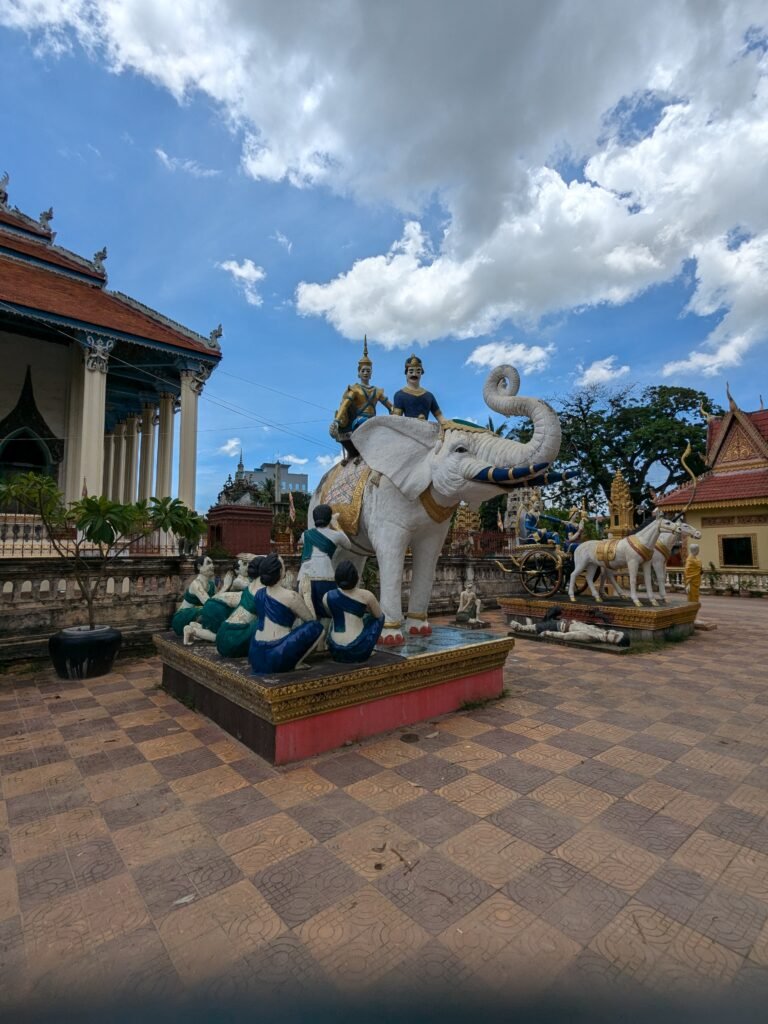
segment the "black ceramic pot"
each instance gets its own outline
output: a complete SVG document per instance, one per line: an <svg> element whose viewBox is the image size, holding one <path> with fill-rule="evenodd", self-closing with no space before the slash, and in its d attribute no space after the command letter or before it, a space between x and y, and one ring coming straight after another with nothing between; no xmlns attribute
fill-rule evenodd
<svg viewBox="0 0 768 1024"><path fill-rule="evenodd" d="M77 626L64 629L49 638L49 653L57 675L64 679L75 679L92 678L104 675L110 672L122 640L122 636L119 630L108 626L97 626L92 630L87 626Z"/></svg>

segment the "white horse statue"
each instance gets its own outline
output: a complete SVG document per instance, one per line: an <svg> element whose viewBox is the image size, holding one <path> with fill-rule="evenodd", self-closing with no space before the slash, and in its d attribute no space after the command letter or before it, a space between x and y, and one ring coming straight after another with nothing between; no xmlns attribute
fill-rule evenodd
<svg viewBox="0 0 768 1024"><path fill-rule="evenodd" d="M570 600L575 601L575 581L583 573L595 602L601 603L602 599L593 581L598 569L605 570L627 569L630 580L630 595L635 605L642 606L636 590L638 569L642 566L646 592L652 605L658 604L653 594L651 575L651 563L655 547L662 532L674 533L676 523L659 517L629 536L617 540L585 541L578 546L574 554L574 568L570 577L568 591Z"/></svg>
<svg viewBox="0 0 768 1024"><path fill-rule="evenodd" d="M656 579L659 598L662 603L666 602L666 564L672 552L673 547L685 536L698 541L701 537L701 532L682 520L673 521L674 529L669 531L663 527L654 548L651 563L653 574ZM607 569L600 577L600 594L605 597L604 588L608 581L612 584L618 596L623 598L627 596L618 583L611 570Z"/></svg>

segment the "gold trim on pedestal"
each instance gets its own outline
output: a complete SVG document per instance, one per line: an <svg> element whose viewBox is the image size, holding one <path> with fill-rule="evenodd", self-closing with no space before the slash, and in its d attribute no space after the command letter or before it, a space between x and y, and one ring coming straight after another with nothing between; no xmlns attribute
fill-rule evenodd
<svg viewBox="0 0 768 1024"><path fill-rule="evenodd" d="M690 602L666 606L647 607L581 602L564 606L564 618L579 618L579 612L598 612L609 620L605 625L630 628L659 630L675 625L693 623L698 605ZM499 597L498 601L507 614L512 613L529 617L534 619L541 618L553 607L553 601L513 597Z"/></svg>
<svg viewBox="0 0 768 1024"><path fill-rule="evenodd" d="M154 635L153 640L163 663L274 725L286 723L330 711L354 706L400 693L417 690L466 676L475 675L502 667L515 642L513 637L498 638L481 644L472 644L430 654L419 655L376 666L366 665L338 673L267 687L258 678L234 670L236 662L202 656L168 635Z"/></svg>

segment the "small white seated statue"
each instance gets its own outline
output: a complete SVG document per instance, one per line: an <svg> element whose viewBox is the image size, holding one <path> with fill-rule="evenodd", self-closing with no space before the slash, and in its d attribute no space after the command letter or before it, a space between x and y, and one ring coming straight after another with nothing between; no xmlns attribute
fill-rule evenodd
<svg viewBox="0 0 768 1024"><path fill-rule="evenodd" d="M459 604L456 615L456 622L461 623L465 622L470 623L475 623L480 621L480 615L482 608L482 604L474 589L474 584L469 582L460 594L459 600Z"/></svg>
<svg viewBox="0 0 768 1024"><path fill-rule="evenodd" d="M544 618L538 622L528 617L525 623L510 620L509 627L512 631L522 633L556 636L567 641L580 643L595 642L608 643L620 646L629 646L628 637L620 630L600 627L573 619L562 618L562 609L557 607L549 610Z"/></svg>
<svg viewBox="0 0 768 1024"><path fill-rule="evenodd" d="M233 578L233 573L229 572L225 578L224 584L230 583L231 589L216 594L205 603L197 620L191 622L183 627L183 642L187 646L199 641L217 644L222 627L226 622L235 623L249 622L253 619L250 609L250 602L261 585L258 577L263 557L240 555L237 562L237 576ZM246 656L247 648L240 656Z"/></svg>

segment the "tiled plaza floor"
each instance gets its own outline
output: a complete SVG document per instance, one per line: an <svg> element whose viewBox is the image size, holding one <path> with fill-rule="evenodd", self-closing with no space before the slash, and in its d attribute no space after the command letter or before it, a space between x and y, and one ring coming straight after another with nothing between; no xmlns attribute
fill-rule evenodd
<svg viewBox="0 0 768 1024"><path fill-rule="evenodd" d="M706 599L702 615L720 627L657 653L623 657L518 641L506 668L508 695L497 703L403 730L287 769L275 770L215 726L161 692L157 660L122 662L112 675L80 685L57 681L50 673L0 678L0 991L5 999L56 994L165 995L199 984L227 996L261 984L272 993L351 990L366 985L541 990L555 982L587 992L616 983L656 990L767 983L768 955L768 601Z"/></svg>

